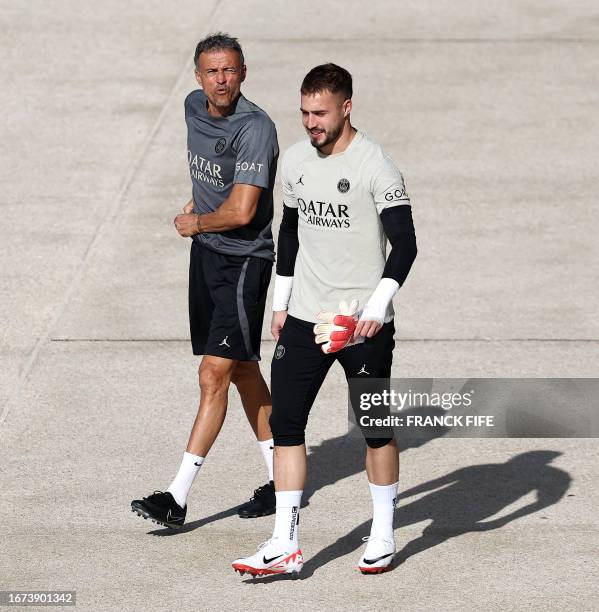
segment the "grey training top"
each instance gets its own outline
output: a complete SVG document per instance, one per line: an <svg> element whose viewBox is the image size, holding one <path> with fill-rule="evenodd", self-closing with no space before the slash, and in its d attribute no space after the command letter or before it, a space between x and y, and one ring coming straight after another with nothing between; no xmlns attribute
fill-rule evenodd
<svg viewBox="0 0 599 612"><path fill-rule="evenodd" d="M279 150L275 125L265 112L242 95L238 98L234 112L226 117L216 117L209 114L206 107L207 98L202 90L195 90L188 95L185 101L185 115L188 131L188 161L193 188L194 212L201 214L214 212L229 195L235 183L254 185L262 188L255 216L248 225L229 231L196 234L193 239L210 249L223 254L239 256L251 256L274 260L274 245L271 228L273 213L273 191Z"/></svg>

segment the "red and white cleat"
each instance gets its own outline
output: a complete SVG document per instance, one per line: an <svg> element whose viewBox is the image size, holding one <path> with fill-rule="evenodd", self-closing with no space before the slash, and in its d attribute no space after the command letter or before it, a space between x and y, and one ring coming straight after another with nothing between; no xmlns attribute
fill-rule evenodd
<svg viewBox="0 0 599 612"><path fill-rule="evenodd" d="M280 574L287 574L298 575L302 568L303 562L303 557L300 549L291 552L282 547L280 540L272 538L261 545L256 553L250 556L233 561L232 566L234 570L242 575L246 573L255 576L262 576Z"/></svg>
<svg viewBox="0 0 599 612"><path fill-rule="evenodd" d="M390 569L396 550L395 541L382 538L375 536L368 536L362 539L368 542L364 553L360 559L358 566L359 570L364 574L373 574L382 573Z"/></svg>

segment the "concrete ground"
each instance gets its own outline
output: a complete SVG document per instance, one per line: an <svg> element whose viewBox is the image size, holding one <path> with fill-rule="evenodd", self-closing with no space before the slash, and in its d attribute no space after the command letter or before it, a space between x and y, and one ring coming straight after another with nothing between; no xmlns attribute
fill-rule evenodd
<svg viewBox="0 0 599 612"><path fill-rule="evenodd" d="M599 9L595 3L521 0L509 3L433 2L204 2L34 2L0 4L3 118L0 134L1 231L0 462L2 466L0 590L76 590L79 610L315 609L496 610L598 610L597 467L599 447L595 439L437 439L404 450L396 534L402 563L385 576L363 577L354 568L371 513L360 445L348 437L344 388L339 368L331 372L315 406L309 427L310 477L300 532L306 564L300 581L241 579L228 563L269 537L273 518L240 521L233 510L264 478L262 462L234 392L226 425L196 483L189 502L188 526L179 533L154 528L129 512L130 499L167 486L178 465L196 409L196 362L187 340L186 295L188 243L174 232L171 221L191 193L185 154L184 97L194 86L191 57L198 38L220 28L240 37L250 69L243 92L270 113L277 125L282 150L303 136L298 110L300 78L315 64L330 60L346 66L355 77L354 123L383 144L403 171L413 205L419 248L418 260L396 303L398 332L393 375L404 377L598 377L599 324L596 311L599 264L596 215L599 78ZM553 463L507 463L534 449L554 452ZM273 347L265 326L262 368L267 378ZM492 520L495 529L482 529L476 522Z"/></svg>

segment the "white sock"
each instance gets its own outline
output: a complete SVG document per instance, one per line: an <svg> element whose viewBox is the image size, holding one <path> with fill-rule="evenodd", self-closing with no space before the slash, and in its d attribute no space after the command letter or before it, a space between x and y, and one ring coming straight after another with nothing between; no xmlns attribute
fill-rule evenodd
<svg viewBox="0 0 599 612"><path fill-rule="evenodd" d="M281 541L283 545L289 548L289 552L294 552L299 548L298 537L299 513L303 491L278 491L275 493L276 497L276 508L275 525L273 534L273 538L277 538Z"/></svg>
<svg viewBox="0 0 599 612"><path fill-rule="evenodd" d="M185 452L178 472L175 478L172 482L167 491L171 493L179 506L185 507L188 495L194 480L204 461L203 457Z"/></svg>
<svg viewBox="0 0 599 612"><path fill-rule="evenodd" d="M369 482L369 486L373 504L373 517L370 536L378 536L389 540L393 540L393 519L398 488L398 482L391 485L382 486L373 484Z"/></svg>
<svg viewBox="0 0 599 612"><path fill-rule="evenodd" d="M258 444L262 453L265 462L267 467L269 481L274 481L273 468L273 463L274 445L272 437L271 439L262 441L258 441Z"/></svg>

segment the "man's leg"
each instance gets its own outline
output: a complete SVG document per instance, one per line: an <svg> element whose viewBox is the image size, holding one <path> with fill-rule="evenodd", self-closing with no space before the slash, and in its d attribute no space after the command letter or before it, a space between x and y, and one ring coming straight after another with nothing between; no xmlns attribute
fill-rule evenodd
<svg viewBox="0 0 599 612"><path fill-rule="evenodd" d="M198 370L200 391L200 401L198 411L192 428L187 446L187 452L198 456L205 457L216 439L224 422L228 400L228 392L232 374L237 364L234 360L209 355L205 355Z"/></svg>
<svg viewBox="0 0 599 612"><path fill-rule="evenodd" d="M330 355L324 355L314 341L313 324L288 317L281 333L272 363L272 385L273 408L270 421L275 445L276 516L273 537L253 555L233 561L233 568L242 573L247 572L256 575L300 572L303 561L298 540L299 509L306 478L306 453L304 433L310 409L334 358Z"/></svg>
<svg viewBox="0 0 599 612"><path fill-rule="evenodd" d="M275 512L276 503L274 485L273 460L273 453L274 445L269 423L271 411L271 395L261 373L258 362L254 361L239 361L234 369L231 380L238 390L246 415L255 435L266 465L268 478L267 483L257 488L250 500L239 507L238 514L241 518L252 518L269 515Z"/></svg>
<svg viewBox="0 0 599 612"><path fill-rule="evenodd" d="M379 447L367 446L366 459L366 470L369 482L381 486L386 486L394 484L398 482L399 472L399 450L394 438L389 443Z"/></svg>
<svg viewBox="0 0 599 612"><path fill-rule="evenodd" d="M278 360L276 350L271 369L272 377L273 411L270 421L275 445L276 516L272 539L274 550L299 551L298 527L302 493L305 487L307 468L305 433L309 413L327 373L335 358L331 355L325 355L314 341L313 325L288 317L279 338L278 346L284 347L284 356Z"/></svg>
<svg viewBox="0 0 599 612"><path fill-rule="evenodd" d="M245 356L239 359L232 376L232 381L238 390L247 417L257 439L257 444L266 465L268 480L265 484L255 489L252 498L238 508L238 514L242 519L269 515L274 512L275 506L273 463L273 442L268 421L271 411L271 395L259 369L261 337L266 300L272 269L272 262L261 258L249 257L245 261L235 287L235 295L227 302L231 305L225 321L238 320L240 334L235 338L245 349Z"/></svg>
<svg viewBox="0 0 599 612"><path fill-rule="evenodd" d="M366 469L373 506L373 519L366 549L359 561L358 566L362 573L380 573L390 568L396 549L393 530L393 519L398 486L399 466L399 451L393 435L393 430L376 431L363 430L367 443L366 460ZM355 393L357 388L363 391L366 387L362 386L351 388L352 380L384 379L388 381L391 372L394 326L390 323L385 325L377 335L361 344L346 348L339 353L339 360L344 368L351 392ZM380 391L377 384L373 382L373 391Z"/></svg>
<svg viewBox="0 0 599 612"><path fill-rule="evenodd" d="M198 370L200 393L200 401L198 411L190 435L185 454L177 474L167 490L173 497L180 507L185 507L190 489L205 458L217 437L224 422L227 408L228 392L232 374L237 362L233 360L209 355L204 355Z"/></svg>
<svg viewBox="0 0 599 612"><path fill-rule="evenodd" d="M237 361L205 354L199 367L200 402L197 414L181 464L175 477L165 492L158 491L142 500L133 500L131 509L143 517L172 528L179 528L184 524L187 508L187 498L192 485L202 465L222 426L226 414L229 384Z"/></svg>
<svg viewBox="0 0 599 612"><path fill-rule="evenodd" d="M195 355L204 355L198 371L201 393L198 411L178 473L166 492L158 491L142 500L133 500L131 508L145 518L150 518L170 527L180 527L185 521L187 495L206 455L221 429L226 412L228 391L232 376L238 362L259 359L260 332L265 299L271 262L260 262L252 258L231 257L205 249L193 240L191 245L189 275L189 314L192 349ZM248 325L253 338L248 337Z"/></svg>
<svg viewBox="0 0 599 612"><path fill-rule="evenodd" d="M294 446L275 446L275 482L277 491L292 491L299 490L303 491L305 487L307 471L307 456L305 444Z"/></svg>
<svg viewBox="0 0 599 612"><path fill-rule="evenodd" d="M389 540L393 540L393 518L397 494L399 473L399 451L395 439L388 441L384 439L367 439L366 468L373 505L373 521L371 527L371 536L381 537Z"/></svg>
<svg viewBox="0 0 599 612"><path fill-rule="evenodd" d="M272 402L270 393L256 361L238 361L230 380L237 388L248 420L258 441L272 440L272 436L269 423Z"/></svg>
<svg viewBox="0 0 599 612"><path fill-rule="evenodd" d="M272 574L299 573L303 564L303 558L299 545L299 536L298 529L301 500L306 478L306 452L305 443L295 446L275 446L275 480L277 484L275 525L271 539L264 543L255 554L235 560L232 564L233 568L242 575L247 572L253 575L268 575Z"/></svg>
<svg viewBox="0 0 599 612"><path fill-rule="evenodd" d="M169 490L181 503L185 503L193 479L221 429L226 414L229 386L238 365L259 357L260 334L255 331L261 327L258 304L265 299L271 263L249 258L232 257L198 247L194 241L190 258L189 303L190 321L190 332L194 354L204 355L199 369L200 403L180 470ZM251 341L248 335L248 329L253 335Z"/></svg>
<svg viewBox="0 0 599 612"><path fill-rule="evenodd" d="M367 546L358 563L359 570L364 574L384 572L390 568L396 551L393 527L393 520L398 489L399 463L399 453L395 440L377 439L367 439L366 468L373 507L373 518Z"/></svg>

